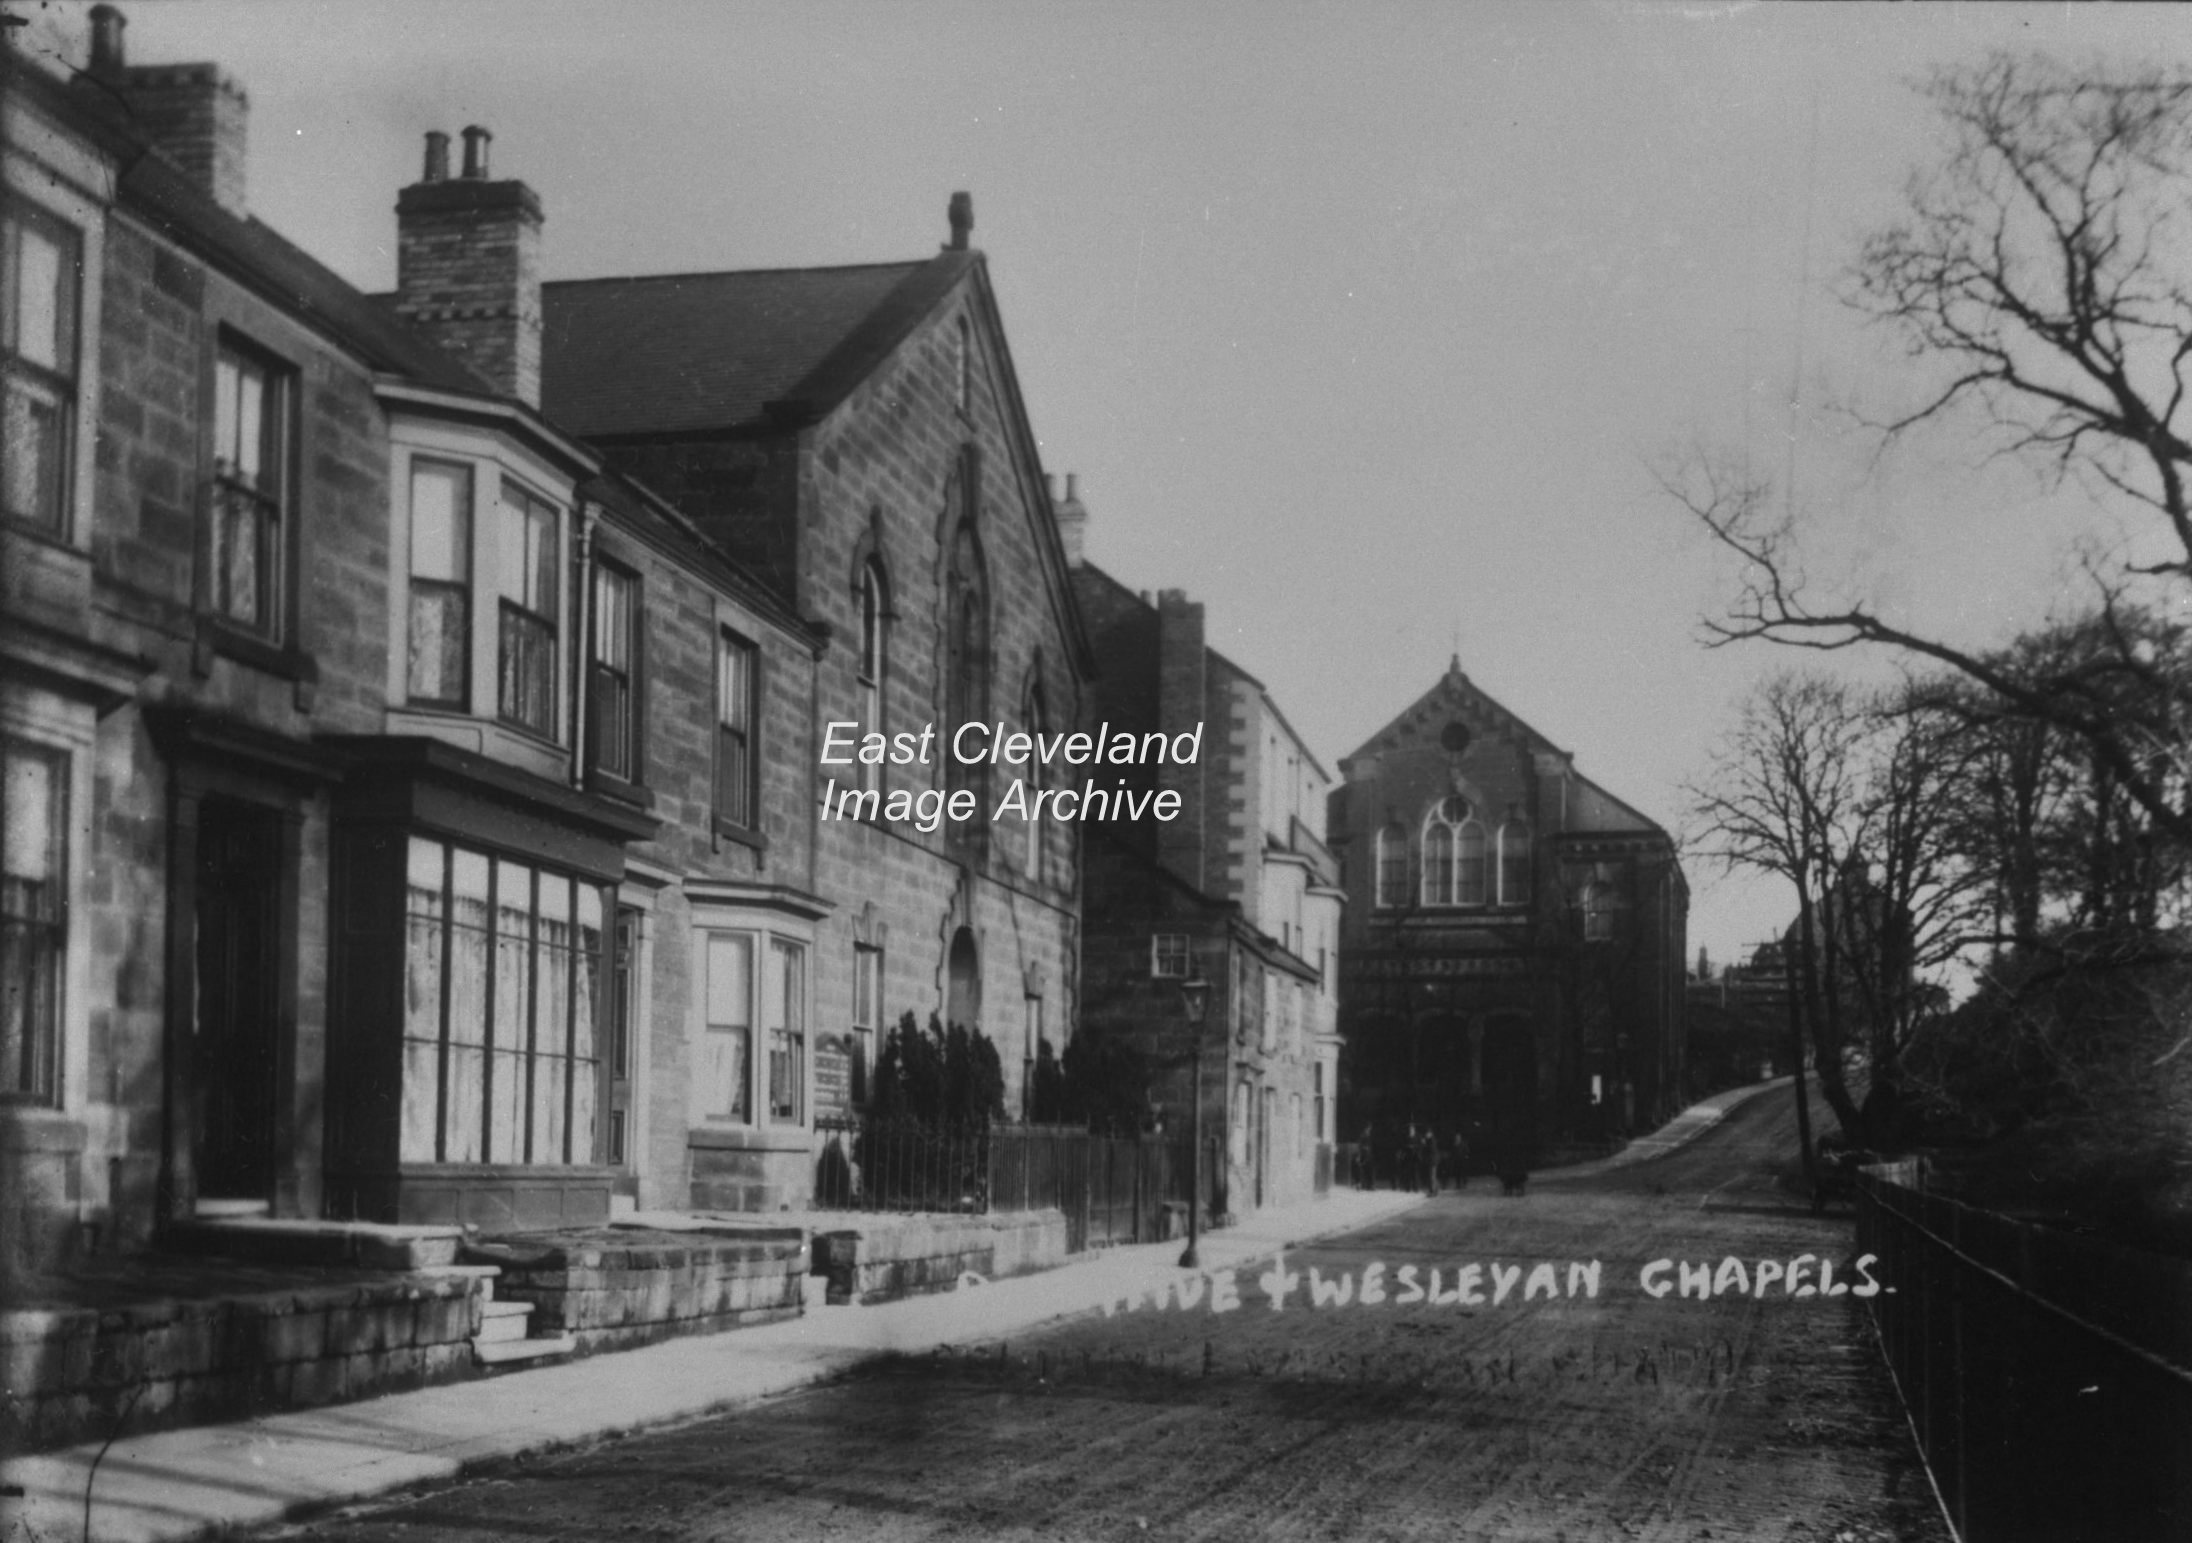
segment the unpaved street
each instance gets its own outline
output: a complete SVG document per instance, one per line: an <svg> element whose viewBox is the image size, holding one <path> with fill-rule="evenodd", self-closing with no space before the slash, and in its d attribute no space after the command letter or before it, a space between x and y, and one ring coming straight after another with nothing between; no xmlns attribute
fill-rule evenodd
<svg viewBox="0 0 2192 1543"><path fill-rule="evenodd" d="M1748 1108L1687 1151L1654 1164L1533 1185L1519 1201L1473 1186L1381 1225L1286 1257L1299 1281L1274 1311L1264 1268L1235 1272L1240 1307L1214 1313L1223 1285L1202 1281L1199 1301L1082 1317L1026 1339L880 1363L846 1381L724 1417L501 1469L453 1488L286 1530L286 1535L385 1543L488 1538L1307 1538L1927 1540L1947 1537L1854 1298L1757 1293L1758 1260L1830 1259L1837 1284L1855 1283L1847 1213L1816 1220L1775 1190L1767 1166L1788 1139L1784 1098ZM1639 1272L1658 1258L1690 1263L1721 1277L1712 1299L1645 1293ZM1569 1265L1599 1264L1597 1295ZM1310 1302L1312 1266L1328 1301ZM1359 1299L1374 1280L1385 1300Z"/></svg>

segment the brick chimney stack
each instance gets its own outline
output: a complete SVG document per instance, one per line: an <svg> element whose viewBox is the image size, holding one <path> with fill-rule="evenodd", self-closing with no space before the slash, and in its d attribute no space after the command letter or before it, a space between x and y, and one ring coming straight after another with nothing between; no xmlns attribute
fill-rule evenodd
<svg viewBox="0 0 2192 1543"><path fill-rule="evenodd" d="M1168 589L1158 593L1158 729L1169 737L1190 731L1206 716L1208 675L1204 605L1189 600L1184 590ZM1223 871L1208 875L1205 863L1224 854L1207 851L1202 766L1166 761L1157 767L1157 788L1177 792L1182 800L1179 816L1158 826L1158 855L1160 863L1186 882L1200 889L1224 879Z"/></svg>
<svg viewBox="0 0 2192 1543"><path fill-rule="evenodd" d="M462 171L453 179L449 174L449 137L437 130L426 135L422 179L399 192L397 313L461 357L497 390L536 408L540 400L542 332L540 260L543 213L539 196L522 181L489 178L490 131L477 125L464 128Z"/></svg>
<svg viewBox="0 0 2192 1543"><path fill-rule="evenodd" d="M91 9L92 39L89 75L124 99L134 127L194 184L236 217L245 217L248 98L235 81L213 63L195 63L128 66L124 38L128 20L115 6L102 4Z"/></svg>
<svg viewBox="0 0 2192 1543"><path fill-rule="evenodd" d="M1067 473L1064 500L1057 500L1053 492L1054 517L1069 566L1075 568L1083 566L1088 513L1077 493L1077 474Z"/></svg>
<svg viewBox="0 0 2192 1543"><path fill-rule="evenodd" d="M956 251L968 250L974 219L971 192L957 191L952 194L948 206L948 217L950 236L946 249Z"/></svg>

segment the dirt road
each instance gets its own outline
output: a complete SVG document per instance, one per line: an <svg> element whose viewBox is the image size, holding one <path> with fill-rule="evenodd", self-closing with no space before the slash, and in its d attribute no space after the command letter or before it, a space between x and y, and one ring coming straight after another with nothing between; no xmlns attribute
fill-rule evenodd
<svg viewBox="0 0 2192 1543"><path fill-rule="evenodd" d="M1799 1287L1862 1287L1846 1217L1813 1218L1773 1187L1770 1165L1787 1153L1784 1099L1742 1111L1684 1153L1624 1171L1535 1183L1519 1201L1476 1187L1284 1260L1291 1284L1267 1267L1196 1279L1181 1299L1065 1322L1027 1340L880 1363L849 1380L725 1417L499 1470L450 1489L287 1530L284 1535L383 1543L496 1538L1405 1538L1551 1540L1771 1539L1839 1543L1947 1538L1852 1294L1789 1294L1791 1261Z"/></svg>

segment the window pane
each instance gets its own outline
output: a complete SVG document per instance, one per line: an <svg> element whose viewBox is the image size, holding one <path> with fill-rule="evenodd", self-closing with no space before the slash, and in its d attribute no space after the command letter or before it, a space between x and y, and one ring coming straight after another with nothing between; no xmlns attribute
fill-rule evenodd
<svg viewBox="0 0 2192 1543"><path fill-rule="evenodd" d="M434 1161L438 1118L444 897L444 847L415 837L408 843L406 896L406 998L400 1157L404 1161Z"/></svg>
<svg viewBox="0 0 2192 1543"><path fill-rule="evenodd" d="M463 706L469 697L469 593L464 587L413 579L410 596L406 695L413 702Z"/></svg>
<svg viewBox="0 0 2192 1543"><path fill-rule="evenodd" d="M752 988L752 937L739 934L710 934L706 944L705 1032L701 1035L691 1101L695 1119L747 1121L750 1115L748 1100Z"/></svg>
<svg viewBox="0 0 2192 1543"><path fill-rule="evenodd" d="M59 1025L59 971L65 945L63 893L66 867L63 856L66 759L58 753L9 742L0 771L0 971L0 1097L50 1103L58 1092L56 1074Z"/></svg>
<svg viewBox="0 0 2192 1543"><path fill-rule="evenodd" d="M213 533L213 571L216 609L225 617L255 627L259 625L263 615L258 501L244 489L223 485L214 490Z"/></svg>
<svg viewBox="0 0 2192 1543"><path fill-rule="evenodd" d="M596 1024L604 938L601 890L583 882L578 888L579 912L577 925L572 1024L570 1048L572 1055L591 1061L599 1057Z"/></svg>
<svg viewBox="0 0 2192 1543"><path fill-rule="evenodd" d="M1433 823L1426 829L1423 845L1423 903L1427 905L1447 905L1453 903L1453 840L1451 828L1441 823Z"/></svg>
<svg viewBox="0 0 2192 1543"><path fill-rule="evenodd" d="M70 340L72 330L75 252L64 249L59 232L27 220L10 219L9 233L16 272L16 302L10 341L12 350L20 357L59 373L72 373L74 364Z"/></svg>
<svg viewBox="0 0 2192 1543"><path fill-rule="evenodd" d="M746 936L717 934L710 936L708 946L707 1019L709 1026L746 1026L751 1020L751 940Z"/></svg>
<svg viewBox="0 0 2192 1543"><path fill-rule="evenodd" d="M563 1120L570 1025L572 947L570 881L562 876L542 873L539 881L538 944L534 958L533 1066L531 1162L564 1162ZM543 1123L552 1110L552 1125Z"/></svg>
<svg viewBox="0 0 2192 1543"><path fill-rule="evenodd" d="M795 1123L802 1118L805 1037L804 950L795 944L772 940L770 970L764 983L766 996L764 1011L769 1030L769 1069L770 1116L773 1121Z"/></svg>
<svg viewBox="0 0 2192 1543"><path fill-rule="evenodd" d="M471 484L469 468L418 460L413 465L411 486L410 571L414 577L457 583L470 580Z"/></svg>
<svg viewBox="0 0 2192 1543"><path fill-rule="evenodd" d="M1456 903L1464 905L1483 905L1486 901L1486 842L1483 827L1471 819L1462 826L1459 838L1458 872L1456 878Z"/></svg>
<svg viewBox="0 0 2192 1543"><path fill-rule="evenodd" d="M502 488L500 532L495 558L496 585L504 597L554 624L559 613L557 572L559 556L556 507L507 482Z"/></svg>
<svg viewBox="0 0 2192 1543"><path fill-rule="evenodd" d="M8 513L51 528L60 525L66 455L66 409L61 399L41 384L9 374L4 383L4 398L0 398L0 467L0 505Z"/></svg>
<svg viewBox="0 0 2192 1543"><path fill-rule="evenodd" d="M621 673L628 672L631 662L632 593L633 581L628 575L606 567L596 567L594 590L594 655L596 660Z"/></svg>
<svg viewBox="0 0 2192 1543"><path fill-rule="evenodd" d="M499 713L505 718L544 735L553 734L555 719L555 638L552 626L505 599L501 604L500 652L501 656Z"/></svg>

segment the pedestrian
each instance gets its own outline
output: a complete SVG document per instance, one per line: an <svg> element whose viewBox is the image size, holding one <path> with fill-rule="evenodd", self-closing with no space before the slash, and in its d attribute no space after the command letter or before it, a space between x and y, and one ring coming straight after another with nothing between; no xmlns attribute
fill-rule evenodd
<svg viewBox="0 0 2192 1543"><path fill-rule="evenodd" d="M1517 1135L1504 1143L1497 1159L1497 1171L1502 1183L1503 1194L1508 1197L1519 1198L1524 1194L1527 1180L1527 1142Z"/></svg>
<svg viewBox="0 0 2192 1543"><path fill-rule="evenodd" d="M1466 1134L1457 1128L1451 1139L1448 1157L1448 1167L1454 1188L1458 1191L1466 1187L1467 1169L1470 1153Z"/></svg>
<svg viewBox="0 0 2192 1543"><path fill-rule="evenodd" d="M1438 1144L1434 1133L1428 1127L1420 1133L1417 1143L1418 1160L1427 1196L1435 1198L1440 1194Z"/></svg>

